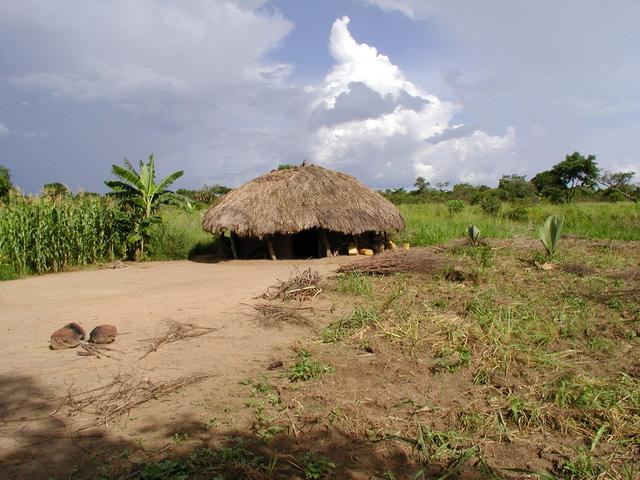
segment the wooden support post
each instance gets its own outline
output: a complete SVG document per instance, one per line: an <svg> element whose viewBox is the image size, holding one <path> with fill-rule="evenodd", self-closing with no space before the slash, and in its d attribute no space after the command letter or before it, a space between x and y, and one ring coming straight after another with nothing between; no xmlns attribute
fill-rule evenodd
<svg viewBox="0 0 640 480"><path fill-rule="evenodd" d="M238 258L235 241L235 236L234 232L231 232L230 235L231 246L232 254L234 259L238 259Z"/></svg>
<svg viewBox="0 0 640 480"><path fill-rule="evenodd" d="M322 245L322 248L324 248L326 257L330 257L333 255L332 254L326 232L324 229L320 229L320 241Z"/></svg>
<svg viewBox="0 0 640 480"><path fill-rule="evenodd" d="M277 260L272 240L269 236L266 241L267 241L268 252L271 258L271 260Z"/></svg>

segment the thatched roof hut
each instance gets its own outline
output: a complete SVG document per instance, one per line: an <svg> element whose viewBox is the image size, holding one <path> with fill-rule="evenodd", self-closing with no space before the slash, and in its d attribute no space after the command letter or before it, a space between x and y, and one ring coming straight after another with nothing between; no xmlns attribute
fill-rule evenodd
<svg viewBox="0 0 640 480"><path fill-rule="evenodd" d="M321 238L327 231L345 235L358 235L368 232L384 232L403 229L405 225L403 217L397 207L373 190L367 187L351 176L314 165L302 165L265 174L228 193L215 205L208 210L203 219L204 229L212 233L219 233L228 230L238 237L261 239L295 235L307 231L318 231Z"/></svg>

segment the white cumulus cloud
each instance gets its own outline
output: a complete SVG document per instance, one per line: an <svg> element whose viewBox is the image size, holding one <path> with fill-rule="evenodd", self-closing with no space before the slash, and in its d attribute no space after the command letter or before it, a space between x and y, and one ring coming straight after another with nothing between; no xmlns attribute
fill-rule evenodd
<svg viewBox="0 0 640 480"><path fill-rule="evenodd" d="M326 77L314 114L316 118L330 119L314 131L311 147L311 158L327 166L350 171L374 186L411 185L416 176L421 175L431 181L480 179L489 182L495 175L495 167L489 164L496 155L505 155L515 142L515 128L508 128L503 135L491 135L482 131L467 132L452 120L461 108L453 102L441 100L409 80L398 66L374 47L355 40L348 29L349 17L344 17L335 21L330 36L330 51L336 63ZM379 105L373 109L377 97Z"/></svg>

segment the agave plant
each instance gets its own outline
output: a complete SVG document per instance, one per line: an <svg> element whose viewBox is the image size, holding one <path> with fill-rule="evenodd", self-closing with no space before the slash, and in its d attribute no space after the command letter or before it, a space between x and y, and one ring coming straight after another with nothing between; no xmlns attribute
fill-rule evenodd
<svg viewBox="0 0 640 480"><path fill-rule="evenodd" d="M478 243L480 236L480 231L478 227L472 224L468 226L467 231L467 236L470 241L474 245Z"/></svg>
<svg viewBox="0 0 640 480"><path fill-rule="evenodd" d="M550 257L554 255L559 241L564 220L564 217L562 217L551 215L546 220L540 229L539 236L541 242L546 250L548 256Z"/></svg>

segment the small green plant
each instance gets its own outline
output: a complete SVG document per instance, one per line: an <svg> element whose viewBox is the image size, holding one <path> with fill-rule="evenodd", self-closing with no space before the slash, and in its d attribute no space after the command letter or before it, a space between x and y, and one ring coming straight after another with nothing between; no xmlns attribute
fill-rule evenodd
<svg viewBox="0 0 640 480"><path fill-rule="evenodd" d="M472 224L467 227L467 237L471 244L475 245L478 244L480 237L480 230L477 226Z"/></svg>
<svg viewBox="0 0 640 480"><path fill-rule="evenodd" d="M172 479L186 479L189 475L189 468L186 464L173 460L167 459L159 462L146 464L136 477L137 479L144 480L162 480L171 478Z"/></svg>
<svg viewBox="0 0 640 480"><path fill-rule="evenodd" d="M336 464L323 457L316 456L311 452L307 452L303 458L305 479L310 480L320 480L327 477L331 470L336 469Z"/></svg>
<svg viewBox="0 0 640 480"><path fill-rule="evenodd" d="M603 467L591 453L592 452L582 447L577 450L578 455L575 459L568 461L562 465L560 473L562 479L573 480L594 480L598 479L605 469Z"/></svg>
<svg viewBox="0 0 640 480"><path fill-rule="evenodd" d="M177 445L182 443L186 440L188 436L186 433L181 432L177 432L172 435L171 439L173 443Z"/></svg>
<svg viewBox="0 0 640 480"><path fill-rule="evenodd" d="M444 370L451 372L457 372L462 368L470 366L472 356L470 350L464 346L460 346L454 349L447 347L443 348L439 355L440 359L437 363L434 369L435 371Z"/></svg>
<svg viewBox="0 0 640 480"><path fill-rule="evenodd" d="M289 372L289 380L293 382L298 381L308 381L317 379L326 374L334 371L333 367L331 365L312 360L310 354L307 349L302 349L298 355L296 363L291 368Z"/></svg>
<svg viewBox="0 0 640 480"><path fill-rule="evenodd" d="M559 217L551 214L545 221L539 232L539 238L545 249L549 258L555 254L560 237L564 219L564 217Z"/></svg>
<svg viewBox="0 0 640 480"><path fill-rule="evenodd" d="M455 199L454 200L450 200L445 203L447 209L449 213L449 216L453 216L463 211L465 206L465 205L464 201Z"/></svg>

